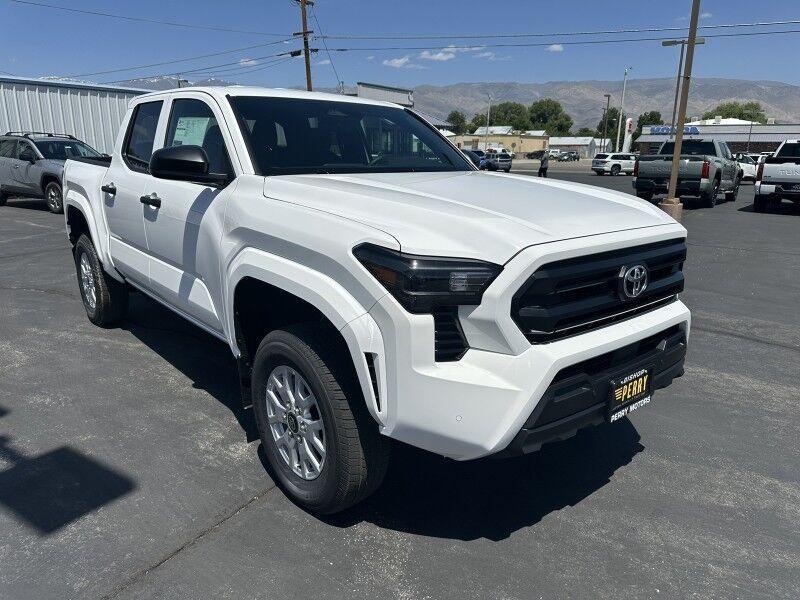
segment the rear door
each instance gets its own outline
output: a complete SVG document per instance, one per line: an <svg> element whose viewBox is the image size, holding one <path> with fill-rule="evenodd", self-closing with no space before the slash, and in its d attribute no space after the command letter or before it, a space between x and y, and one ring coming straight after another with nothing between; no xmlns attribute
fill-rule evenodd
<svg viewBox="0 0 800 600"><path fill-rule="evenodd" d="M14 186L11 178L12 164L16 154L16 139L0 139L0 188L9 191L13 190Z"/></svg>
<svg viewBox="0 0 800 600"><path fill-rule="evenodd" d="M149 285L149 262L145 230L143 205L140 201L146 182L149 178L148 169L158 129L163 100L139 102L134 105L125 135L113 158L103 183L104 191L104 208L110 234L109 249L115 267L129 279L144 286Z"/></svg>
<svg viewBox="0 0 800 600"><path fill-rule="evenodd" d="M143 194L157 197L160 201L160 207L144 206L144 220L150 258L150 284L152 291L175 307L218 332L222 332L219 305L221 298L218 247L224 203L232 184L222 189L198 183L154 178L148 175ZM227 174L231 181L234 177L229 150L232 146L223 117L215 101L209 95L199 92L184 92L164 110L170 112L164 132L159 135L157 146L197 145L203 148L209 160L209 172Z"/></svg>

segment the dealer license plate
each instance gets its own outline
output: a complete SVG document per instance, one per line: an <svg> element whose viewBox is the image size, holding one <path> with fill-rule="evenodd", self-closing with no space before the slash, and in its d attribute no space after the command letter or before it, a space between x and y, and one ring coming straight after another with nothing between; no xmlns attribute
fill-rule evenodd
<svg viewBox="0 0 800 600"><path fill-rule="evenodd" d="M610 393L608 413L608 421L613 422L648 404L652 396L652 368L639 368L619 378L610 380Z"/></svg>

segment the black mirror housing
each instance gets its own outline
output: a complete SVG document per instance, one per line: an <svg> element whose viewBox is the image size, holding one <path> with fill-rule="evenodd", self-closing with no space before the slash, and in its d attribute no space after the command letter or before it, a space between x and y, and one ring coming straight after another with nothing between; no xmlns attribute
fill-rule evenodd
<svg viewBox="0 0 800 600"><path fill-rule="evenodd" d="M207 154L201 146L193 145L183 145L162 148L154 152L151 158L149 168L150 174L157 178L191 182L209 185L223 185L229 181L228 175L209 173L209 162Z"/></svg>

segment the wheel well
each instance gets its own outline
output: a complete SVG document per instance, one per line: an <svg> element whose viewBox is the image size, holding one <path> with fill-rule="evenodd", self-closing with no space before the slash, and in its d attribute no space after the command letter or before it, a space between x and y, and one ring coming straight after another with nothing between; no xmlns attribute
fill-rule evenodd
<svg viewBox="0 0 800 600"><path fill-rule="evenodd" d="M236 342L241 354L238 362L242 387L243 402L249 405L249 382L253 358L262 339L271 331L302 323L313 323L325 330L330 340L339 345L343 356L349 356L349 350L342 334L320 310L308 302L292 294L265 282L247 276L237 284L234 294L234 322ZM352 365L352 361L346 361Z"/></svg>
<svg viewBox="0 0 800 600"><path fill-rule="evenodd" d="M75 245L82 234L85 234L91 238L90 230L84 214L76 207L70 204L67 208L67 214L66 218L69 231L69 239L73 247Z"/></svg>
<svg viewBox="0 0 800 600"><path fill-rule="evenodd" d="M50 174L43 174L41 181L41 185L42 193L44 193L46 186L51 182L57 182L60 186L60 179L56 175Z"/></svg>

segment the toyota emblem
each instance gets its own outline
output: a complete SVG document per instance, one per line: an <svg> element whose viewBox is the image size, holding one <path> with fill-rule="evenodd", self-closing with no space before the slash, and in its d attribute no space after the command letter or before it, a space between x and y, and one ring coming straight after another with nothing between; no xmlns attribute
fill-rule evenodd
<svg viewBox="0 0 800 600"><path fill-rule="evenodd" d="M640 263L631 267L623 266L620 271L619 278L621 295L625 298L630 299L634 299L640 296L646 290L648 283L648 268Z"/></svg>

